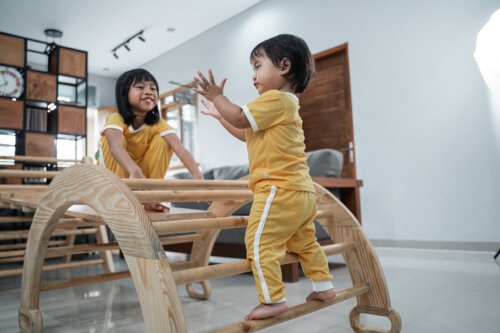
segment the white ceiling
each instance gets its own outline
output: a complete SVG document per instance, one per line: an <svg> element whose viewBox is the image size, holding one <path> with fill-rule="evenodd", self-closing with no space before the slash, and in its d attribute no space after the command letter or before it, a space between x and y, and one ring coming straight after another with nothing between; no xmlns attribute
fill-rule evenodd
<svg viewBox="0 0 500 333"><path fill-rule="evenodd" d="M125 70L138 67L260 2L261 0L149 0L22 0L0 0L0 31L37 40L52 42L53 38L45 36L44 29L51 28L62 30L63 37L54 41L58 44L77 49L88 51L89 73L102 76L116 77ZM136 38L129 44L131 52L121 47L118 52L119 59L115 59L111 50L143 29L145 43ZM171 27L175 28L175 32L166 31Z"/></svg>

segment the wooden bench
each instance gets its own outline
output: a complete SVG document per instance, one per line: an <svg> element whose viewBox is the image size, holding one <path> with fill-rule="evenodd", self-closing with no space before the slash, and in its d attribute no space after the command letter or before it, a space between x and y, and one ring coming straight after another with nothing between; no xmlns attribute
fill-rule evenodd
<svg viewBox="0 0 500 333"><path fill-rule="evenodd" d="M146 327L148 332L186 332L186 325L176 285L186 285L191 297L206 299L211 295L210 279L251 271L250 261L244 260L208 266L208 262L215 239L220 229L246 226L247 217L232 217L232 213L242 205L252 200L253 195L245 181L152 180L120 179L106 169L91 165L79 164L66 169L57 176L39 201L29 234L23 271L19 317L19 326L22 332L42 332L43 321L38 302L41 291L66 286L104 281L131 276L137 291ZM320 309L356 296L357 304L350 313L351 326L357 332L401 332L401 319L397 311L391 308L390 299L383 272L375 252L356 219L341 203L321 186L316 185L318 212L316 217L336 244L322 247L327 255L342 253L351 274L353 287L340 291L333 300L326 302L314 300L292 307L281 315L266 319L241 322L213 332L252 332ZM61 218L72 213L68 209L76 204L93 210L85 213L110 227L117 240L116 244L107 243L107 247L116 246L121 249L130 271L64 281L41 283L43 259L57 250L47 249L50 236ZM143 208L142 203L167 201L173 202L198 200L213 202L204 216L178 216L173 218L171 213L147 213ZM194 242L188 262L170 265L163 249L164 243ZM364 327L359 320L360 313L384 316L390 320L391 328L387 331ZM296 255L288 252L282 263L298 261ZM196 292L192 287L193 282L201 284L204 292ZM58 254L74 253L84 249L75 247ZM161 239L159 235L171 235Z"/></svg>

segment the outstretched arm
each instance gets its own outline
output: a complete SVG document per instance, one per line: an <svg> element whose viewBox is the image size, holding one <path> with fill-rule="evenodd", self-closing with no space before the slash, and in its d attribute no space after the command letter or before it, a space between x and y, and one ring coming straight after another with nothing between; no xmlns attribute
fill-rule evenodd
<svg viewBox="0 0 500 333"><path fill-rule="evenodd" d="M140 168L132 159L128 153L125 149L123 145L122 138L122 132L116 129L109 128L104 131L107 142L108 140L110 154L123 169L128 173L130 178L146 178L143 174Z"/></svg>
<svg viewBox="0 0 500 333"><path fill-rule="evenodd" d="M244 129L250 127L250 124L241 107L231 102L228 98L223 95L223 89L227 79L223 79L219 85L216 84L211 70L208 71L209 77L208 81L203 74L198 71L199 78L195 77L195 81L197 82L201 89L192 88L193 90L202 95L208 100L214 103L215 107L219 111L221 116L231 125L239 129Z"/></svg>
<svg viewBox="0 0 500 333"><path fill-rule="evenodd" d="M167 142L172 148L186 168L187 168L193 177L193 179L198 179L202 180L204 179L194 159L189 151L185 148L180 140L175 133L165 134L164 138Z"/></svg>
<svg viewBox="0 0 500 333"><path fill-rule="evenodd" d="M202 104L206 107L207 111L201 111L202 114L209 115L219 120L223 127L236 138L244 142L246 141L245 134L245 130L243 129L237 128L232 125L223 118L222 117L212 101L201 100Z"/></svg>

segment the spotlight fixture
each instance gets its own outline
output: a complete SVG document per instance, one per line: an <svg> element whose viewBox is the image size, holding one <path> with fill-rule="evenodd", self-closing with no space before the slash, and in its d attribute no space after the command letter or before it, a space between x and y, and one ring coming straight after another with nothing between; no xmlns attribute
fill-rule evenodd
<svg viewBox="0 0 500 333"><path fill-rule="evenodd" d="M126 50L130 52L131 50L129 46L129 43L135 38L137 38L143 42L145 42L146 41L144 37L143 36L144 30L141 30L141 31L132 36L125 41L120 44L111 50L111 52L116 59L118 59L117 51L122 47L126 49Z"/></svg>

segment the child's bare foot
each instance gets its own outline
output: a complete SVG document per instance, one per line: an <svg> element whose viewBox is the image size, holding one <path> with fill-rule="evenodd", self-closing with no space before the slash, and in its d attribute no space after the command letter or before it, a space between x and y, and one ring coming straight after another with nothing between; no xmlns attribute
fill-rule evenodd
<svg viewBox="0 0 500 333"><path fill-rule="evenodd" d="M145 209L157 212L168 212L170 208L159 203L145 203L144 206Z"/></svg>
<svg viewBox="0 0 500 333"><path fill-rule="evenodd" d="M306 301L314 300L318 300L327 301L333 299L336 295L336 293L334 289L333 288L331 289L319 292L312 292L306 297Z"/></svg>
<svg viewBox="0 0 500 333"><path fill-rule="evenodd" d="M275 316L284 312L288 309L288 305L286 301L281 303L269 304L260 304L256 307L246 316L245 315L245 320L261 319L270 317Z"/></svg>

